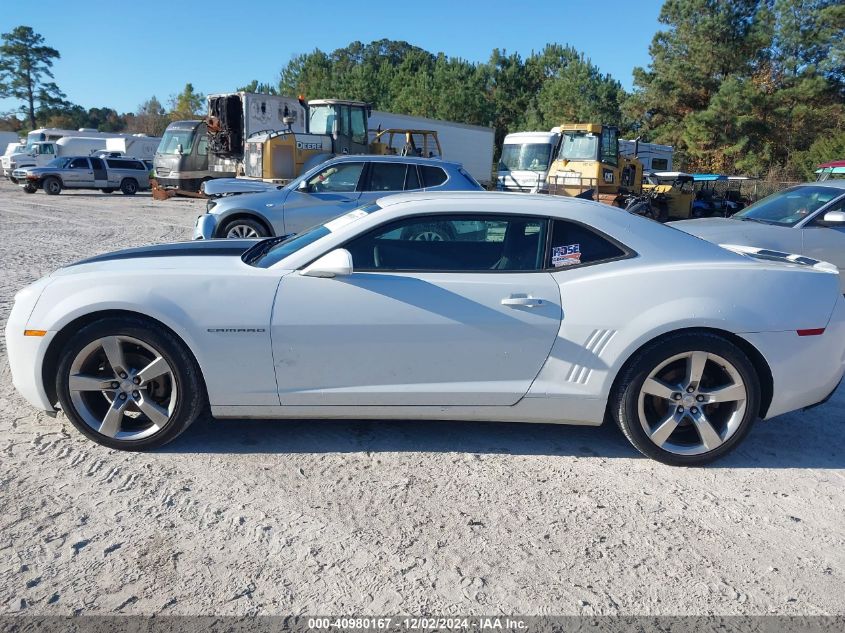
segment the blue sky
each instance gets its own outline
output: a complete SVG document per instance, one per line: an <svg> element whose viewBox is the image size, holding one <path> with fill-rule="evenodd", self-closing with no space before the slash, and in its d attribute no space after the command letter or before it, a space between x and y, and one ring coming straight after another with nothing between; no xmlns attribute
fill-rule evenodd
<svg viewBox="0 0 845 633"><path fill-rule="evenodd" d="M487 1L464 0L411 2L376 0L360 2L328 0L309 2L206 0L202 2L147 0L140 2L43 0L39 2L5 2L0 15L0 32L7 32L19 25L29 25L45 37L47 44L59 50L63 58L54 64L55 80L71 100L87 108L106 105L121 112L132 111L153 94L164 102L190 81L199 92L208 93L229 91L252 80L276 83L281 67L294 55L319 48L327 52L356 40L366 42L383 38L406 40L427 50L484 62L494 47L526 55L550 42L567 43L584 52L597 66L630 88L632 68L649 63L648 48L656 29L661 0L606 0L601 3L577 0ZM0 112L15 108L13 100L1 99Z"/></svg>

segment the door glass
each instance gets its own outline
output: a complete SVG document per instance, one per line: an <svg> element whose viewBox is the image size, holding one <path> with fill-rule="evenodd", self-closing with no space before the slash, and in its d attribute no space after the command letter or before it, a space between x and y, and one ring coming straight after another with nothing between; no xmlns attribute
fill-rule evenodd
<svg viewBox="0 0 845 633"><path fill-rule="evenodd" d="M204 135L199 141L197 145L197 154L202 156L207 155L208 151L208 137Z"/></svg>
<svg viewBox="0 0 845 633"><path fill-rule="evenodd" d="M97 158L92 158L90 159L92 166L93 170L100 170L104 169L103 161L101 159Z"/></svg>
<svg viewBox="0 0 845 633"><path fill-rule="evenodd" d="M358 270L470 271L532 271L542 269L547 221L541 218L489 215L437 215L409 218L391 223L356 239L345 246L352 255L354 268Z"/></svg>
<svg viewBox="0 0 845 633"><path fill-rule="evenodd" d="M606 127L602 129L601 140L601 162L607 164L615 166L618 164L618 129L611 127Z"/></svg>
<svg viewBox="0 0 845 633"><path fill-rule="evenodd" d="M386 191L402 191L404 185L406 170L406 165L402 163L372 162L370 170L370 182L368 190L381 192Z"/></svg>
<svg viewBox="0 0 845 633"><path fill-rule="evenodd" d="M340 108L340 122L339 131L341 135L349 137L351 136L350 123L350 107L343 104Z"/></svg>
<svg viewBox="0 0 845 633"><path fill-rule="evenodd" d="M326 168L322 170L308 180L308 191L312 193L329 192L355 192L363 169L364 163L355 163L339 163Z"/></svg>
<svg viewBox="0 0 845 633"><path fill-rule="evenodd" d="M356 143L363 144L367 144L367 134L366 119L364 109L361 107L356 107L351 109L351 117L352 141Z"/></svg>
<svg viewBox="0 0 845 633"><path fill-rule="evenodd" d="M89 169L89 164L87 158L76 158L71 161L68 167L71 169Z"/></svg>

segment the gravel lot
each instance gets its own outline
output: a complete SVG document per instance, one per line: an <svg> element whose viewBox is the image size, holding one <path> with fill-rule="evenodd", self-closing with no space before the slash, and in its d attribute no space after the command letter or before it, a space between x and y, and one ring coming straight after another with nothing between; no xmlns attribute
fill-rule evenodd
<svg viewBox="0 0 845 633"><path fill-rule="evenodd" d="M132 613L137 614L421 614L844 614L845 606L845 388L823 407L758 424L738 452L706 469L673 469L639 457L617 430L485 423L200 421L167 449L148 454L121 453L94 445L77 434L63 416L53 419L37 413L13 391L3 341L0 345L0 614ZM0 325L4 325L16 290L67 262L118 248L188 238L202 200L154 201L147 194L132 198L95 192L27 195L5 181L0 184Z"/></svg>

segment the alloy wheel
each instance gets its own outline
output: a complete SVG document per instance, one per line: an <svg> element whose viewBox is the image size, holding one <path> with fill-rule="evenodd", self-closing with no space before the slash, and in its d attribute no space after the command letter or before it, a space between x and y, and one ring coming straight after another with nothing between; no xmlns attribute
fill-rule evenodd
<svg viewBox="0 0 845 633"><path fill-rule="evenodd" d="M251 226L243 224L237 224L228 229L226 237L229 238L241 239L248 238L256 238L260 237L257 231Z"/></svg>
<svg viewBox="0 0 845 633"><path fill-rule="evenodd" d="M639 422L650 440L661 449L677 455L699 455L714 450L726 442L737 432L745 415L748 398L748 390L737 368L721 356L703 351L691 351L676 355L664 361L651 371L640 389L638 400Z"/></svg>
<svg viewBox="0 0 845 633"><path fill-rule="evenodd" d="M78 352L71 365L68 377L68 385L71 401L78 414L89 427L101 435L118 440L139 440L158 433L168 422L175 409L178 396L178 387L173 370L161 353L149 344L135 338L115 335L94 340Z"/></svg>

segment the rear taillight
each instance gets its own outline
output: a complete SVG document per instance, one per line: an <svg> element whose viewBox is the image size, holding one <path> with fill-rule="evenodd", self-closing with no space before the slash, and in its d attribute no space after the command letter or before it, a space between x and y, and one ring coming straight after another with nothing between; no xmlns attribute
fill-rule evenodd
<svg viewBox="0 0 845 633"><path fill-rule="evenodd" d="M802 329L796 330L798 336L814 336L821 335L825 332L825 328L815 328L811 329Z"/></svg>

